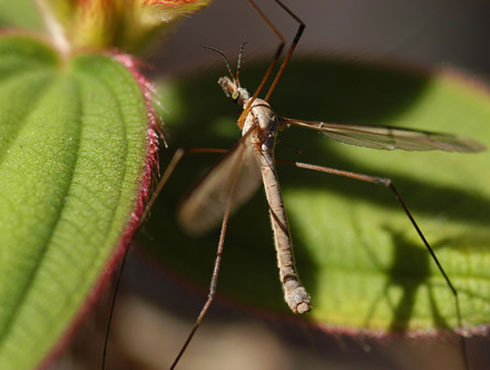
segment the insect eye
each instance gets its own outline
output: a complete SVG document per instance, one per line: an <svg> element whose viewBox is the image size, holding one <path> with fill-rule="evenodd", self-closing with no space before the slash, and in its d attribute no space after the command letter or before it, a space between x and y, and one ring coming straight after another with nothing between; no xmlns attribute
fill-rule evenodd
<svg viewBox="0 0 490 370"><path fill-rule="evenodd" d="M239 98L239 94L238 90L235 90L232 94L231 98L234 100L237 100Z"/></svg>

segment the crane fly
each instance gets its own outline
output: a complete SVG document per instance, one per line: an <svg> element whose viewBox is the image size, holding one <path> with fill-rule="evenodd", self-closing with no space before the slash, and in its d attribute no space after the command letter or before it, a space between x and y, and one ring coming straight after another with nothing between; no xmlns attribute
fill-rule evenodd
<svg viewBox="0 0 490 370"><path fill-rule="evenodd" d="M215 296L227 225L230 214L251 197L263 182L268 205L277 256L277 263L285 301L293 313L302 314L312 310L311 297L301 282L295 267L292 241L275 165L276 161L300 168L332 174L381 185L389 188L404 211L442 274L455 299L458 321L461 325L457 292L455 288L391 179L362 174L321 166L298 162L275 160L274 149L278 132L293 126L315 130L336 141L352 145L385 150L400 149L410 151L440 150L450 152L479 152L485 150L485 146L471 139L449 134L382 126L372 126L311 121L280 117L273 110L268 101L285 69L302 34L305 26L301 19L297 16L279 0L273 0L294 19L300 24L295 37L264 99L257 98L280 58L285 42L282 36L252 0L247 0L281 41L273 59L257 89L253 95L240 85L239 75L244 43L240 49L236 72L232 72L226 57L219 49L207 47L223 55L229 75L219 78L218 83L226 95L244 109L237 122L243 136L231 150L205 148L181 149L176 152L155 191L155 198L177 165L185 154L210 152L227 153L222 159L202 180L184 201L178 212L179 223L187 232L197 235L203 234L221 224L221 228L216 257L207 300L203 306L192 330L171 367L176 366L208 310ZM465 368L469 368L464 340L461 336Z"/></svg>
<svg viewBox="0 0 490 370"><path fill-rule="evenodd" d="M220 53L224 59L229 75L219 78L218 83L224 93L244 109L236 122L243 136L231 150L204 148L179 149L175 153L148 203L142 219L146 217L157 196L185 154L210 153L221 153L226 154L202 180L184 201L178 212L179 224L190 234L201 235L222 224L208 297L200 312L192 329L171 367L175 368L187 348L208 310L215 296L227 226L230 214L250 198L263 182L268 205L277 256L277 263L285 301L293 313L302 314L311 310L312 306L310 295L300 281L295 265L292 241L275 165L276 162L296 167L340 176L385 186L391 190L437 266L455 299L459 327L461 322L457 292L455 288L391 179L356 173L328 167L293 161L275 160L274 149L278 133L293 126L314 130L337 142L375 149L417 151L439 150L449 152L479 152L485 150L485 146L471 139L449 134L391 127L332 123L280 117L274 111L268 101L284 71L303 32L305 25L298 16L279 0L273 0L299 24L296 34L264 98L258 97L279 61L285 44L283 37L253 0L248 1L280 41L273 58L259 85L253 95L240 85L239 75L244 43L240 49L236 71L234 75L223 52L213 47L205 47ZM461 337L465 369L469 368L463 336Z"/></svg>

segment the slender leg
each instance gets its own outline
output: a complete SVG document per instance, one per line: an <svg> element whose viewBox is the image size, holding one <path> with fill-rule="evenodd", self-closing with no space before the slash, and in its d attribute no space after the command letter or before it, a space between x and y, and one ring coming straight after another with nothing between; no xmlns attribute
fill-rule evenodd
<svg viewBox="0 0 490 370"><path fill-rule="evenodd" d="M268 101L278 82L281 76L283 75L285 68L289 61L293 53L295 48L299 41L306 26L299 17L295 14L279 0L275 0L275 2L289 14L293 18L299 23L298 29L289 49L285 58L280 67L278 72L275 77L264 99L266 101Z"/></svg>
<svg viewBox="0 0 490 370"><path fill-rule="evenodd" d="M272 60L259 85L243 111L237 121L238 127L243 128L244 121L250 110L253 103L260 93L265 85L276 65L284 48L285 43L285 39L261 10L255 3L253 0L248 0L252 7L256 10L259 15L271 29L274 34L279 38L280 42L276 50Z"/></svg>
<svg viewBox="0 0 490 370"><path fill-rule="evenodd" d="M400 194L394 185L391 179L387 178L371 176L337 169L305 163L292 161L276 160L278 162L296 167L319 172L342 176L370 183L382 185L390 189L408 217L423 243L433 259L451 291L454 297L458 326L462 329L462 323L459 300L458 293L438 259L433 249L428 242L402 198ZM466 370L469 370L469 363L467 354L466 343L464 336L459 335L462 347L462 353L464 365Z"/></svg>
<svg viewBox="0 0 490 370"><path fill-rule="evenodd" d="M107 351L108 347L109 337L113 314L116 301L120 284L121 277L124 267L128 252L129 252L129 247L127 247L124 252L120 265L119 269L116 274L115 281L115 285L111 300L109 315L107 322L106 332L105 334L103 351L101 365L101 369L104 370L107 356Z"/></svg>
<svg viewBox="0 0 490 370"><path fill-rule="evenodd" d="M179 163L185 154L217 153L226 153L229 151L225 149L207 148L189 148L187 149L179 148L174 154L171 160L164 173L161 177L157 185L154 190L150 199L147 204L140 221L142 223L146 218L156 199Z"/></svg>
<svg viewBox="0 0 490 370"><path fill-rule="evenodd" d="M236 167L227 200L225 211L222 222L216 257L212 275L207 299L200 312L193 327L179 353L170 367L171 370L175 368L188 346L206 314L208 311L215 297L218 278L222 257L226 231L231 209L231 205L238 180L241 166Z"/></svg>
<svg viewBox="0 0 490 370"><path fill-rule="evenodd" d="M280 42L272 61L262 79L262 80L240 116L237 123L240 128L243 128L243 124L253 104L265 85L277 63L284 47L285 43L285 39L272 23L253 0L248 0L252 7L256 10L259 15L270 28L275 35L279 38ZM282 63L279 70L274 79L264 99L266 101L268 101L293 53L293 52L301 37L305 27L305 25L298 16L297 16L279 0L273 0L300 24L292 43L287 53L286 57Z"/></svg>
<svg viewBox="0 0 490 370"><path fill-rule="evenodd" d="M225 149L205 148L191 148L185 149L179 148L174 154L171 160L155 189L152 196L148 202L140 219L140 226L145 220L151 208L159 194L178 165L185 154L215 153L219 153L223 154L229 151ZM115 306L122 273L129 249L130 248L126 248L118 271L115 277L115 285L111 300L109 317L107 323L101 366L101 369L104 370L107 356L107 351L112 318Z"/></svg>

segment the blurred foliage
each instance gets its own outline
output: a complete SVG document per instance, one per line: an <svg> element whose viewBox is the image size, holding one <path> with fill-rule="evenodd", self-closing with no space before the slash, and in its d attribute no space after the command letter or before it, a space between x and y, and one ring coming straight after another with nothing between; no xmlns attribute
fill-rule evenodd
<svg viewBox="0 0 490 370"><path fill-rule="evenodd" d="M7 0L0 0L0 27L18 27L30 30L38 30L43 28L42 22L35 4L34 0L17 0L13 1Z"/></svg>

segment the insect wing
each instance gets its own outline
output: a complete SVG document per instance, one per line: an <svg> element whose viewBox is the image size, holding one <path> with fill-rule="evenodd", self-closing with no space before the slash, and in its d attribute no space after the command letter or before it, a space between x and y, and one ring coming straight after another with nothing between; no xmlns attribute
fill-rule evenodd
<svg viewBox="0 0 490 370"><path fill-rule="evenodd" d="M478 152L487 149L483 144L468 138L448 134L398 128L386 126L377 126L341 124L312 121L306 121L286 118L282 118L281 121L284 125L291 125L309 128L321 131L324 134L332 139L342 143L353 145L386 150L401 149L411 151L439 150L451 152Z"/></svg>
<svg viewBox="0 0 490 370"><path fill-rule="evenodd" d="M178 219L180 224L189 234L200 235L214 228L222 221L232 184L238 175L230 212L235 210L251 197L261 183L261 174L250 139L250 131L237 144L201 181L184 201L179 210Z"/></svg>

